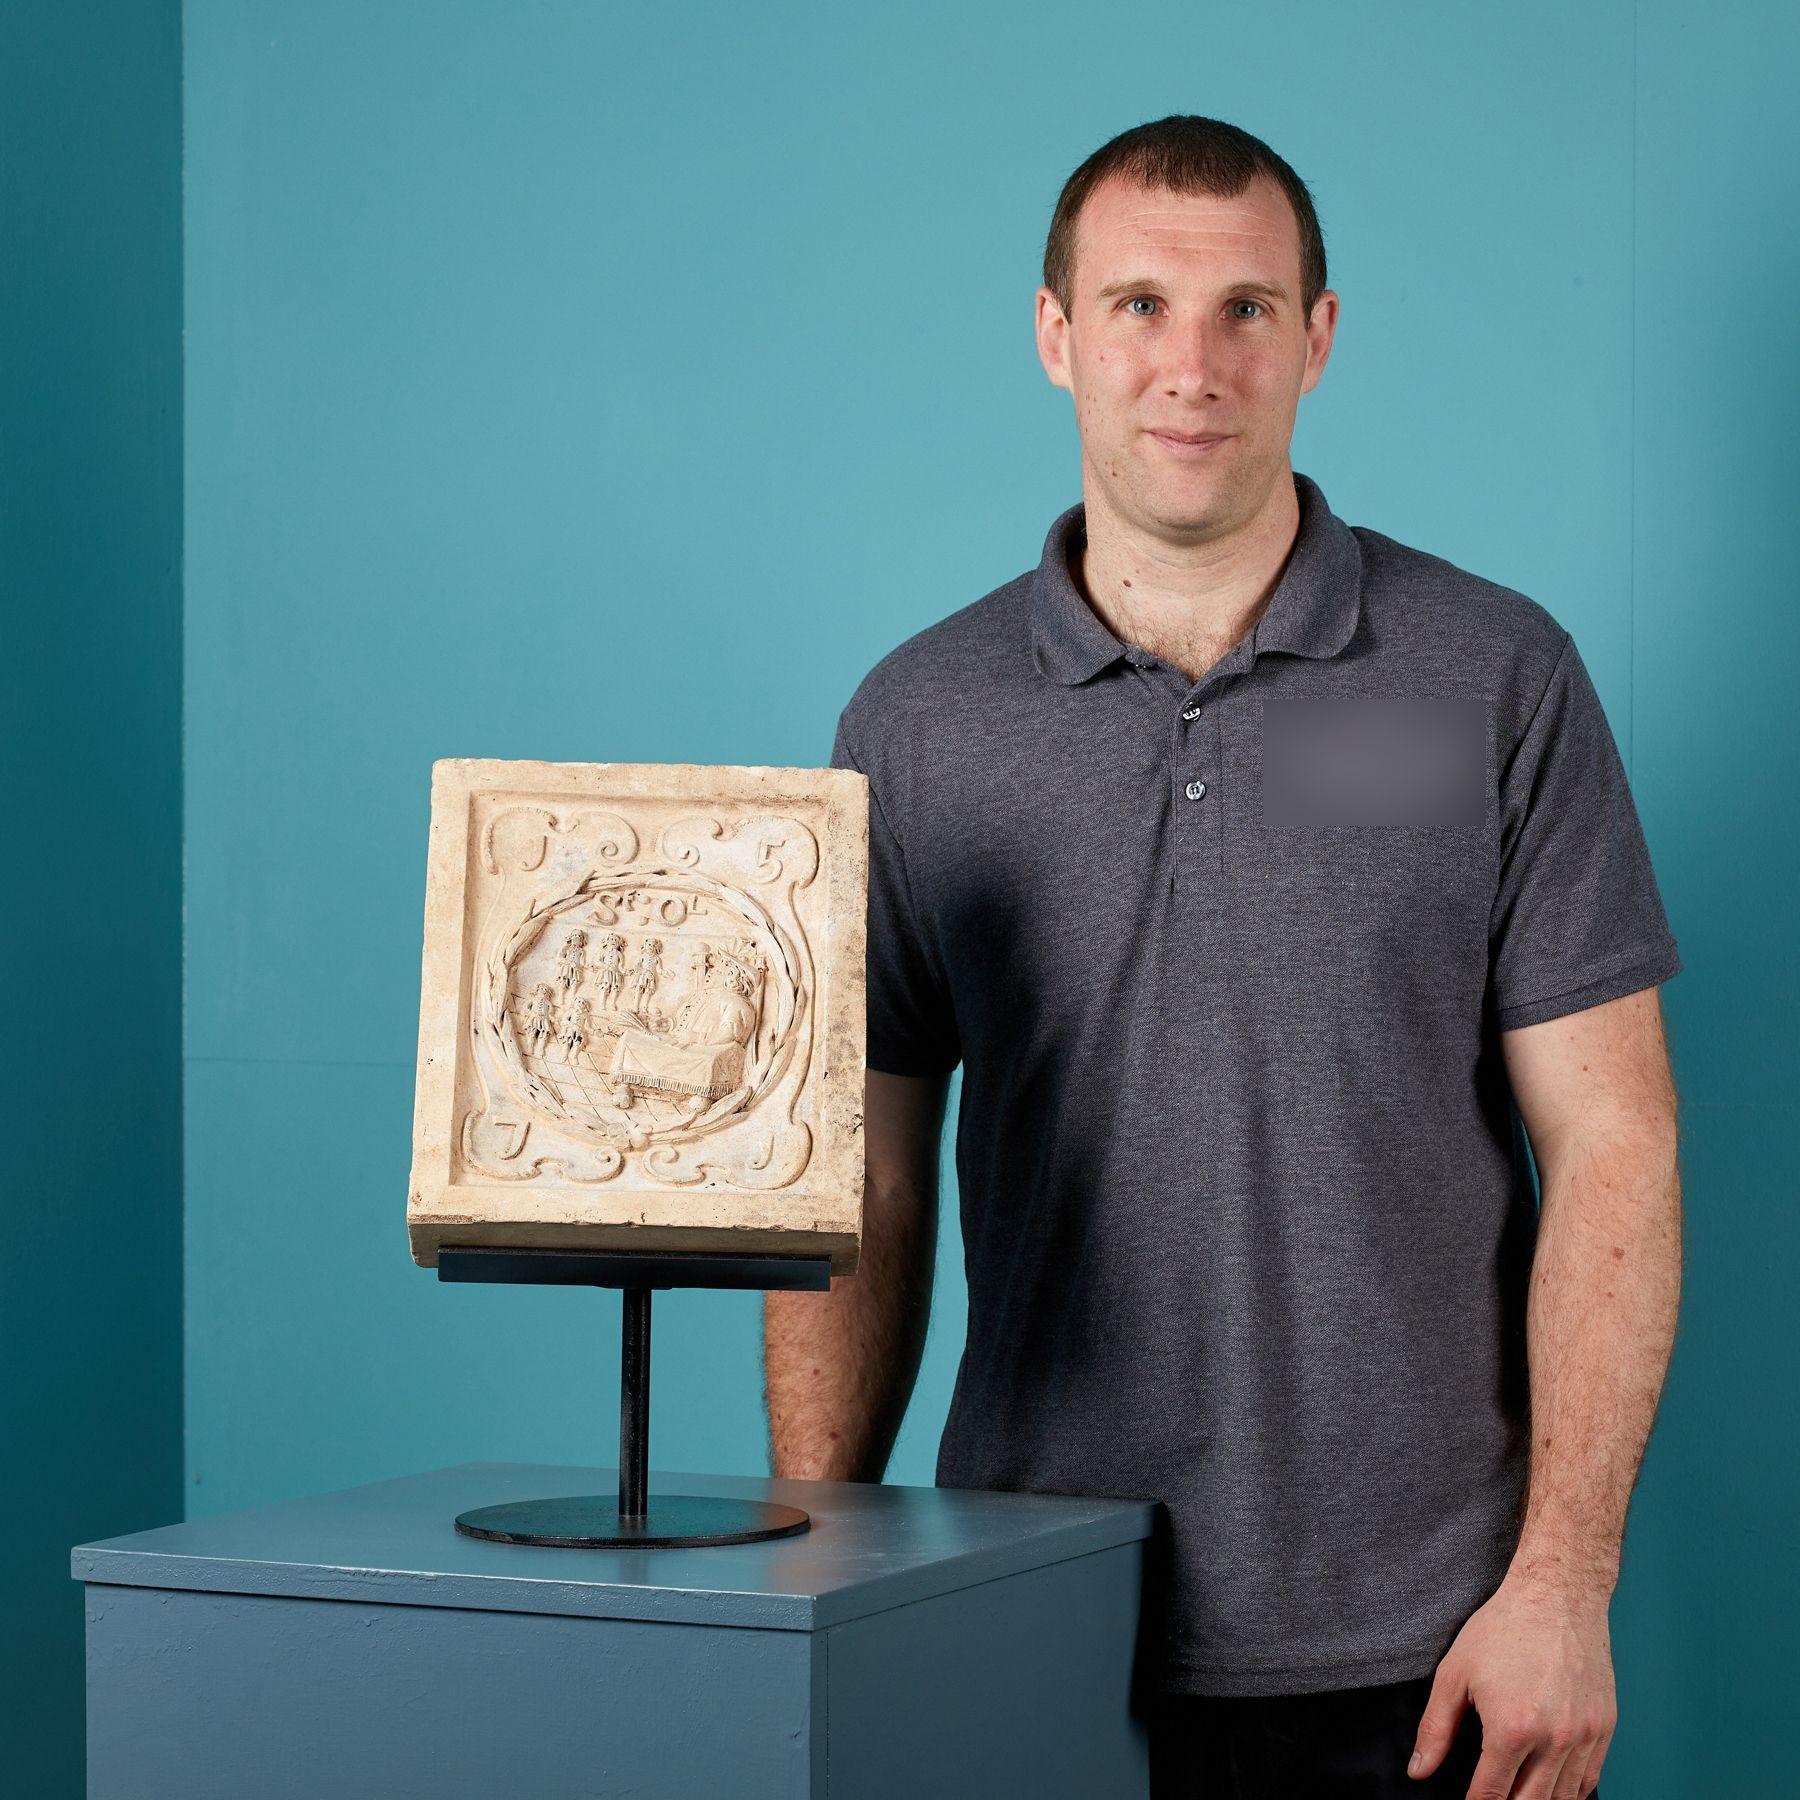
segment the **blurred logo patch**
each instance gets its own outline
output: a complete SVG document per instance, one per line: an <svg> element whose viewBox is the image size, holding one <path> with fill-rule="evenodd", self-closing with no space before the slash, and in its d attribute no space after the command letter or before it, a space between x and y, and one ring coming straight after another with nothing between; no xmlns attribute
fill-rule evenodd
<svg viewBox="0 0 1800 1800"><path fill-rule="evenodd" d="M1262 784L1264 824L1272 826L1345 825L1479 825L1485 818L1486 703L1478 696L1412 697L1362 696L1264 700L1262 711Z"/></svg>

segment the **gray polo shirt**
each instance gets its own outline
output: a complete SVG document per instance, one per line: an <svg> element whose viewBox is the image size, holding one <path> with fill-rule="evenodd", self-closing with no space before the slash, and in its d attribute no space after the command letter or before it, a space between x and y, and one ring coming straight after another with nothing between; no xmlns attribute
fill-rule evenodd
<svg viewBox="0 0 1800 1800"><path fill-rule="evenodd" d="M969 1293L968 1334L936 1468L941 1486L1155 1498L1168 1509L1146 1608L1151 1679L1173 1692L1299 1693L1425 1676L1505 1573L1518 1532L1528 1449L1525 1308L1537 1195L1497 1035L1663 982L1681 969L1613 736L1571 636L1534 600L1333 515L1317 484L1296 473L1300 535L1255 628L1199 682L1107 630L1073 584L1067 558L1084 527L1080 504L1055 519L1038 566L910 638L875 665L842 713L831 763L865 771L871 786L868 1064L901 1075L964 1069L955 1145Z"/></svg>

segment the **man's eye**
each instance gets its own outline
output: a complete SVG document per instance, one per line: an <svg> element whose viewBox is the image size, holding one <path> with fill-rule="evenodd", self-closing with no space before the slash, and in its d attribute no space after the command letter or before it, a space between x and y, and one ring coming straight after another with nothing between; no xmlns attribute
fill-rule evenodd
<svg viewBox="0 0 1800 1800"><path fill-rule="evenodd" d="M1243 299L1233 303L1236 306L1254 306L1260 309L1261 305L1259 301L1248 299Z"/></svg>
<svg viewBox="0 0 1800 1800"><path fill-rule="evenodd" d="M1151 309L1150 314L1138 313L1133 316L1145 317L1150 316L1154 313L1156 303L1150 296L1140 295L1129 298L1126 303L1128 308L1135 306L1141 301Z"/></svg>

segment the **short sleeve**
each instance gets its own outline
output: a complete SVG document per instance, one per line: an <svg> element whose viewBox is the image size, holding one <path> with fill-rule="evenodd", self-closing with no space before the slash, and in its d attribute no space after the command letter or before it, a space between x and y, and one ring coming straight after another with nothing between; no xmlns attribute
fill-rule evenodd
<svg viewBox="0 0 1800 1800"><path fill-rule="evenodd" d="M1510 1030L1572 1013L1668 980L1683 969L1658 892L1641 824L1609 723L1573 639L1567 637L1530 722L1500 775L1500 872L1490 932L1490 980L1499 1030Z"/></svg>
<svg viewBox="0 0 1800 1800"><path fill-rule="evenodd" d="M889 823L889 816L877 781L870 776L866 977L867 993L867 1066L876 1071L909 1076L947 1074L961 1061L961 1047L947 987L932 964L917 917L902 848ZM841 717L829 766L868 773L851 746Z"/></svg>

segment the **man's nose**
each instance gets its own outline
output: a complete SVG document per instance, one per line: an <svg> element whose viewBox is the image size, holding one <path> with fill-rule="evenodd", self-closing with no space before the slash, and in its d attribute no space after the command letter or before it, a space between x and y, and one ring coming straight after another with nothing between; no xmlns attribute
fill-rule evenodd
<svg viewBox="0 0 1800 1800"><path fill-rule="evenodd" d="M1219 350L1212 322L1201 314L1175 321L1165 340L1168 352L1167 377L1171 390L1185 396L1200 397L1209 391L1217 379Z"/></svg>

